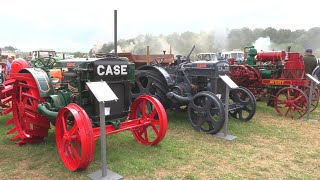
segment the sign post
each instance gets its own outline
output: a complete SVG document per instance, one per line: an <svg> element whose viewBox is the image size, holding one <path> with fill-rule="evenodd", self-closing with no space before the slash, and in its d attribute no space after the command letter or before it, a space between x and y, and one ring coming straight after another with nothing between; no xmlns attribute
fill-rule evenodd
<svg viewBox="0 0 320 180"><path fill-rule="evenodd" d="M118 98L111 89L105 81L101 81L99 82L87 82L86 84L93 94L97 99L99 103L100 126L101 154L101 159L102 163L101 166L101 170L95 172L88 175L88 177L94 180L103 179L110 179L115 180L120 179L123 177L111 171L112 170L107 169L106 158L106 138L105 117L106 115L110 115L110 107L105 107L105 102L112 101L116 101L119 99Z"/></svg>
<svg viewBox="0 0 320 180"><path fill-rule="evenodd" d="M306 120L309 120L309 116L311 111L311 107L313 92L312 93L314 85L314 84L319 85L320 83L316 78L309 74L306 74L308 80L310 80L310 86L308 100L308 107L307 116Z"/></svg>
<svg viewBox="0 0 320 180"><path fill-rule="evenodd" d="M237 138L236 136L230 135L228 133L228 121L229 103L229 96L230 88L233 89L235 89L239 87L226 75L221 76L220 74L220 77L226 85L225 104L225 110L224 108L225 114L225 120L224 124L223 133L221 132L218 133L214 136L221 138L231 141Z"/></svg>

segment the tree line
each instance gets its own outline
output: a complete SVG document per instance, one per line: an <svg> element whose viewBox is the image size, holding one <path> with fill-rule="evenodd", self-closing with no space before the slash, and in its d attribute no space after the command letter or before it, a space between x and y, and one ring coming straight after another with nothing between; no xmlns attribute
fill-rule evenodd
<svg viewBox="0 0 320 180"><path fill-rule="evenodd" d="M161 54L164 49L169 54L170 45L174 54L180 54L185 55L189 52L193 45L196 45L195 53L206 52L218 52L235 49L243 49L244 47L253 45L259 38L265 38L269 37L271 42L269 48L273 50L287 50L288 46L291 46L291 51L303 53L304 49L308 48L312 48L316 56L320 57L320 27L315 27L308 30L300 29L296 30L284 29L277 29L270 27L264 29L262 28L250 29L246 27L239 29L232 29L230 30L226 29L224 33L217 34L215 31L206 32L202 31L198 33L188 31L181 33L174 33L167 35L152 35L150 34L140 35L135 38L118 40L118 50L120 47L120 51L136 53L137 54L146 54L146 46L150 46L151 53ZM113 42L104 43L100 49L90 49L90 54L98 52L111 52L114 48Z"/></svg>

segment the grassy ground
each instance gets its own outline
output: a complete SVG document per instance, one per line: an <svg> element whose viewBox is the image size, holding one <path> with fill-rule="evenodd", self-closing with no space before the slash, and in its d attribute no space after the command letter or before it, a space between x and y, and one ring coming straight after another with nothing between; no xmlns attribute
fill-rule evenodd
<svg viewBox="0 0 320 180"><path fill-rule="evenodd" d="M320 177L320 141L319 137L320 121L308 121L287 119L279 117L273 109L265 106L265 103L259 102L256 114L251 121L244 123L229 119L229 134L237 136L236 140L230 142L211 135L205 135L193 130L188 122L186 113L168 111L169 127L166 138L157 147L149 147L136 143L130 132L124 132L113 135L107 136L107 164L109 169L122 175L127 179L316 179ZM38 144L30 144L19 147L9 140L11 136L5 133L11 128L3 124L10 117L1 117L0 122L0 179L87 179L86 175L100 168L100 142L96 141L95 158L87 170L79 172L70 172L63 166L56 149L53 129L50 130L49 135L45 142ZM319 119L319 108L312 114L311 119Z"/></svg>

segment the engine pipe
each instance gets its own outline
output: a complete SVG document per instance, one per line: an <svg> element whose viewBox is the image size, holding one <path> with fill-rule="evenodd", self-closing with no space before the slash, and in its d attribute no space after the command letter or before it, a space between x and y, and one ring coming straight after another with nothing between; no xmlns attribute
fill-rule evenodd
<svg viewBox="0 0 320 180"><path fill-rule="evenodd" d="M117 52L117 10L114 10L114 55L117 56L118 55Z"/></svg>
<svg viewBox="0 0 320 180"><path fill-rule="evenodd" d="M188 97L181 96L177 94L172 92L168 92L166 95L171 101L174 100L178 102L179 103L188 103L192 100L192 96L186 96Z"/></svg>
<svg viewBox="0 0 320 180"><path fill-rule="evenodd" d="M48 104L50 107L50 104L46 103L41 103L43 104L38 104L37 107L37 111L41 114L45 116L54 124L55 124L55 121L58 114L58 112L52 111L47 108Z"/></svg>

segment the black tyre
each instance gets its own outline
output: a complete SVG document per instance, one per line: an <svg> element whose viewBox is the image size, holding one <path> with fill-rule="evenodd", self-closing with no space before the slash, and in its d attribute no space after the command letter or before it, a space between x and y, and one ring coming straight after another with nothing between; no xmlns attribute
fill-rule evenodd
<svg viewBox="0 0 320 180"><path fill-rule="evenodd" d="M190 102L188 106L188 110L189 120L192 126L195 130L203 132L207 134L214 134L220 131L224 124L225 119L225 115L222 102L221 101L217 96L210 92L206 91L198 93L197 93Z"/></svg>
<svg viewBox="0 0 320 180"><path fill-rule="evenodd" d="M238 119L242 121L249 121L254 115L256 111L256 100L254 96L247 88L243 87L239 87L236 89L232 89L230 90L229 99L229 116L235 119Z"/></svg>
<svg viewBox="0 0 320 180"><path fill-rule="evenodd" d="M138 96L143 95L149 95L154 97L158 99L166 109L169 107L170 101L167 97L166 95L169 91L168 87L167 86L166 81L161 75L157 74L152 71L148 70L137 70L135 74L135 85L131 88L130 95L131 102L133 102Z"/></svg>

